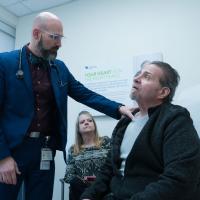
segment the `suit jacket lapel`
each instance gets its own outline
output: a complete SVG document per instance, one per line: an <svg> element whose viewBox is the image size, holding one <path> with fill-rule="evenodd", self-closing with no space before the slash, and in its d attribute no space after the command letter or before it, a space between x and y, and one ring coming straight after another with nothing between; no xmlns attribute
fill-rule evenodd
<svg viewBox="0 0 200 200"><path fill-rule="evenodd" d="M25 47L22 48L22 52L21 65L23 66L21 66L24 73L24 79L23 79L26 86L30 95L31 95L32 100L33 98L33 92L32 79L29 65L27 59L26 51Z"/></svg>

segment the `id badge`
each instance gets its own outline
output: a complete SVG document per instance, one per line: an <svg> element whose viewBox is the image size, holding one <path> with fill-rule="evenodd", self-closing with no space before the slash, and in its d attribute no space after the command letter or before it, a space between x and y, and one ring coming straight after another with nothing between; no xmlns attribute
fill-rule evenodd
<svg viewBox="0 0 200 200"><path fill-rule="evenodd" d="M40 170L49 170L50 168L50 161L44 161L44 160L40 162Z"/></svg>
<svg viewBox="0 0 200 200"><path fill-rule="evenodd" d="M53 156L52 151L50 148L42 148L41 151L41 161L52 161L53 160Z"/></svg>

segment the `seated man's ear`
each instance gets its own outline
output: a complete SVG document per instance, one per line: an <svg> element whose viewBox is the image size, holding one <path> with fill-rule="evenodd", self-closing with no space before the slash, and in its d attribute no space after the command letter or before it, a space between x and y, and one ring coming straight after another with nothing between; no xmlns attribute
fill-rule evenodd
<svg viewBox="0 0 200 200"><path fill-rule="evenodd" d="M166 87L162 87L160 90L159 96L158 97L159 99L163 99L167 97L170 93L170 88Z"/></svg>

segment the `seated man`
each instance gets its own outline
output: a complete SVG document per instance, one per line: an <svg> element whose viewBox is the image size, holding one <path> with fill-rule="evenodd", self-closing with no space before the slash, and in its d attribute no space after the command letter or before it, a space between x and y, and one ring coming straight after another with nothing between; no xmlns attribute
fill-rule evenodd
<svg viewBox="0 0 200 200"><path fill-rule="evenodd" d="M85 191L81 197L82 200L114 199L115 200L178 200L200 200L200 142L189 113L185 108L170 103L173 97L179 81L179 74L169 64L161 62L155 61L144 65L140 72L134 78L130 96L132 99L137 101L139 109L134 111L135 117L133 121L127 118L122 118L118 123L114 130L112 137L112 149L94 184L87 189Z"/></svg>

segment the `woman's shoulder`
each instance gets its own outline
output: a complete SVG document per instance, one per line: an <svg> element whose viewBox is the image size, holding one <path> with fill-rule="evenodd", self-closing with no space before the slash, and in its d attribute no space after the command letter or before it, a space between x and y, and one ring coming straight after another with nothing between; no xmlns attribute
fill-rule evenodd
<svg viewBox="0 0 200 200"><path fill-rule="evenodd" d="M101 136L100 138L105 141L110 141L112 139L110 137L106 136Z"/></svg>
<svg viewBox="0 0 200 200"><path fill-rule="evenodd" d="M74 154L74 147L75 145L74 144L70 146L68 150L69 155L70 154Z"/></svg>
<svg viewBox="0 0 200 200"><path fill-rule="evenodd" d="M100 138L101 142L101 146L105 146L105 147L109 145L109 147L111 143L111 139L107 136L103 136L101 137Z"/></svg>

